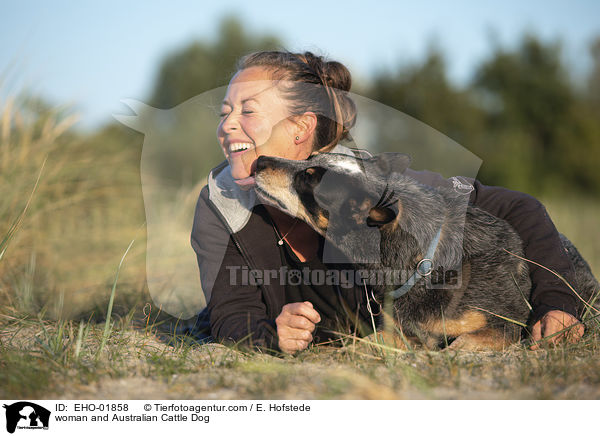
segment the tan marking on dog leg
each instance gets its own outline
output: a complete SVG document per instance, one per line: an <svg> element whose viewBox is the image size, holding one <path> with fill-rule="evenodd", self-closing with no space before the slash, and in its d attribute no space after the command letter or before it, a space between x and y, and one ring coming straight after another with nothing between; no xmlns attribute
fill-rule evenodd
<svg viewBox="0 0 600 436"><path fill-rule="evenodd" d="M373 343L378 343L383 345L389 347L395 348L401 350L407 350L406 344L401 337L397 334L391 334L384 331L377 331L377 338L374 333L364 338L366 340Z"/></svg>
<svg viewBox="0 0 600 436"><path fill-rule="evenodd" d="M474 351L483 351L487 350L494 351L501 351L514 342L511 337L506 335L500 330L492 328L485 328L478 331L469 333L465 333L457 337L448 347L449 350Z"/></svg>
<svg viewBox="0 0 600 436"><path fill-rule="evenodd" d="M463 313L461 317L453 319L448 319L436 318L420 324L420 328L430 333L438 335L444 335L451 337L459 337L461 334L473 332L481 329L487 326L487 321L485 315L479 311L472 310Z"/></svg>

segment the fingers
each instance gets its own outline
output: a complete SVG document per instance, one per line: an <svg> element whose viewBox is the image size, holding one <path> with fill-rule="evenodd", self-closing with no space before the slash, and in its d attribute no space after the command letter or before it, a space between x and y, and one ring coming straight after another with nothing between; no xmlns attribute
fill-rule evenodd
<svg viewBox="0 0 600 436"><path fill-rule="evenodd" d="M532 327L532 339L539 342L542 338L547 338L547 341L552 344L556 344L561 341L565 340L569 343L575 343L579 341L583 335L585 330L584 325L580 323L577 319L568 313L557 310L554 310L549 312L539 321ZM530 349L534 350L539 348L538 344L533 344Z"/></svg>
<svg viewBox="0 0 600 436"><path fill-rule="evenodd" d="M579 341L583 335L585 329L583 324L582 324L575 318L569 314L562 312L561 311L561 315L554 315L556 327L555 326L556 332L560 332L562 330L566 330L560 334L555 337L560 338L556 340L565 340L569 343L575 343Z"/></svg>
<svg viewBox="0 0 600 436"><path fill-rule="evenodd" d="M311 332L315 330L315 324L321 321L320 314L315 310L310 302L303 302L301 303L292 303L284 305L281 313L276 320L276 324L290 328L307 330Z"/></svg>
<svg viewBox="0 0 600 436"><path fill-rule="evenodd" d="M279 348L286 353L292 353L307 348L313 339L312 332L316 329L316 323L322 321L318 313L310 302L302 302L300 303L291 303L283 306L282 311L276 319L277 331L279 343Z"/></svg>
<svg viewBox="0 0 600 436"><path fill-rule="evenodd" d="M542 339L542 330L541 321L539 321L533 325L531 332L531 339L537 343L532 344L530 348L531 350L535 350L539 349L539 344L536 342Z"/></svg>
<svg viewBox="0 0 600 436"><path fill-rule="evenodd" d="M558 335L551 336L563 329L563 327L554 316L547 314L542 318L542 337L547 338L549 343L554 344L559 340Z"/></svg>
<svg viewBox="0 0 600 436"><path fill-rule="evenodd" d="M280 340L300 340L309 342L313 339L312 335L312 331L314 331L314 325L311 330L305 329L301 329L290 327L283 323L277 323L277 327L278 335Z"/></svg>
<svg viewBox="0 0 600 436"><path fill-rule="evenodd" d="M583 325L573 316L564 312L556 310L548 312L543 320L543 336L545 337L554 336L549 339L551 343L557 343L565 338L570 342L579 340L583 333Z"/></svg>
<svg viewBox="0 0 600 436"><path fill-rule="evenodd" d="M293 329L286 328L284 327L280 329L278 325L279 348L285 353L290 354L294 352L306 349L312 341L313 338L311 333L305 330Z"/></svg>
<svg viewBox="0 0 600 436"><path fill-rule="evenodd" d="M312 333L316 329L316 324L310 321L306 317L295 315L290 315L288 319L286 320L286 324L289 328L296 329L304 330L308 331Z"/></svg>
<svg viewBox="0 0 600 436"><path fill-rule="evenodd" d="M321 321L320 315L313 307L312 303L307 301L299 303L293 303L287 304L283 307L282 312L287 312L293 315L303 316L311 322L316 324Z"/></svg>
<svg viewBox="0 0 600 436"><path fill-rule="evenodd" d="M279 337L283 337L280 340L288 341L302 341L308 343L312 341L313 337L311 333L305 330L293 329L285 329Z"/></svg>
<svg viewBox="0 0 600 436"><path fill-rule="evenodd" d="M310 343L309 341L295 340L287 340L285 341L280 341L279 346L282 352L289 354L306 349Z"/></svg>
<svg viewBox="0 0 600 436"><path fill-rule="evenodd" d="M580 340L583 335L585 330L583 324L582 324L575 326L568 331L565 336L568 343L572 343L570 344L576 343Z"/></svg>

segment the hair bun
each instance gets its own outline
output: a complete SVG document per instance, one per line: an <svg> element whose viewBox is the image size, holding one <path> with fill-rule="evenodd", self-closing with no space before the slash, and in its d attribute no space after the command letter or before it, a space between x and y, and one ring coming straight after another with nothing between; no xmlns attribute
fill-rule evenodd
<svg viewBox="0 0 600 436"><path fill-rule="evenodd" d="M326 85L345 91L349 91L351 88L351 75L348 69L342 64L336 61L331 61L324 63L323 75L326 80Z"/></svg>
<svg viewBox="0 0 600 436"><path fill-rule="evenodd" d="M324 87L329 88L329 92L336 104L337 109L333 109L338 113L331 113L332 119L337 120L338 126L337 132L335 136L335 143L343 139L350 139L349 131L354 125L356 121L356 107L354 102L347 94L351 88L351 75L349 70L342 64L336 61L323 61L322 57L313 56L314 62L319 64L317 68L318 73Z"/></svg>
<svg viewBox="0 0 600 436"><path fill-rule="evenodd" d="M332 114L332 118L337 120L341 128L338 132L336 142L341 139L349 139L349 131L354 125L356 121L356 107L354 102L347 94L351 88L352 81L350 72L342 63L335 61L325 61L322 56L317 56L310 52L306 52L300 57L315 73L319 77L322 84L325 88L329 88L329 91L334 97L337 102L339 114Z"/></svg>

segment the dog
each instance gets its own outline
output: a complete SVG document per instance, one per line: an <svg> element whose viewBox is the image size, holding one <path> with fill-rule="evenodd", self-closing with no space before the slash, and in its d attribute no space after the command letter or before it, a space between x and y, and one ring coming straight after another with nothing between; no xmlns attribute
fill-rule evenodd
<svg viewBox="0 0 600 436"><path fill-rule="evenodd" d="M390 314L402 340L392 340L395 345L419 343L429 349L450 348L468 350L500 350L519 340L530 313L529 299L531 288L528 265L524 257L522 242L515 230L505 221L468 204L468 195L450 186L435 188L421 184L404 174L410 163L409 156L398 153L390 153L368 158L330 153L322 153L301 161L262 156L256 161L255 190L260 200L304 221L347 257L356 269L405 271L404 284L377 283L373 287L375 299L384 304L384 312ZM561 236L562 241L576 268L576 288L583 298L590 299L600 288L589 267L569 240ZM452 285L431 286L434 271L454 271Z"/></svg>

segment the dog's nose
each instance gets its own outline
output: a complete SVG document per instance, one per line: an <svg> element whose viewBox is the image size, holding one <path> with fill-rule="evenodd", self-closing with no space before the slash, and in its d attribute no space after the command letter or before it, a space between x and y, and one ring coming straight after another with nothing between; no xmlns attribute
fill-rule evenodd
<svg viewBox="0 0 600 436"><path fill-rule="evenodd" d="M256 166L255 171L257 172L270 167L270 160L268 157L264 156L259 156L257 160L256 161Z"/></svg>

